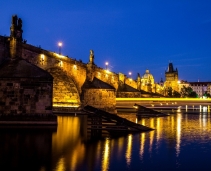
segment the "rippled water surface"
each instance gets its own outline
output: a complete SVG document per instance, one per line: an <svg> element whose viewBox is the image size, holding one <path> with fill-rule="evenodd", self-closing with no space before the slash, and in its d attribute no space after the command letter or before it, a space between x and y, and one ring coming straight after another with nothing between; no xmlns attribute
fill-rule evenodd
<svg viewBox="0 0 211 171"><path fill-rule="evenodd" d="M150 127L156 129L153 131L132 135L123 136L116 138L106 138L99 140L89 140L89 136L86 129L86 116L58 116L58 125L57 130L51 129L0 129L0 170L13 170L17 169L28 170L36 170L43 171L47 170L60 171L79 170L83 171L102 170L166 170L211 170L211 122L209 106L204 106L204 108L195 110L178 110L166 117L154 118L142 118L138 117L134 114L126 113L120 115L130 120Z"/></svg>

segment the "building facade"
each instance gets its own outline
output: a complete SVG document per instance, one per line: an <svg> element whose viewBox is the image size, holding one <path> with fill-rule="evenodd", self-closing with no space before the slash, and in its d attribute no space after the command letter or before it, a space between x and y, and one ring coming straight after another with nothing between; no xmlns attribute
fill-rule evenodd
<svg viewBox="0 0 211 171"><path fill-rule="evenodd" d="M166 78L164 85L165 89L168 89L166 88L171 87L173 90L178 91L179 91L178 82L178 72L177 67L175 70L172 63L169 63L168 68L165 73L165 80Z"/></svg>
<svg viewBox="0 0 211 171"><path fill-rule="evenodd" d="M199 97L203 97L206 92L210 94L211 94L211 82L189 82L189 86L194 90L192 91L195 91L198 96Z"/></svg>

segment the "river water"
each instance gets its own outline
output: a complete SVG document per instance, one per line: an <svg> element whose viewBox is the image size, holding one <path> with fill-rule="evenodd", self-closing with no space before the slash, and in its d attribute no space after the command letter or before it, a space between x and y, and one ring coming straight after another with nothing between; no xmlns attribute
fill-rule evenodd
<svg viewBox="0 0 211 171"><path fill-rule="evenodd" d="M138 117L133 113L121 113L120 115L132 121L154 128L155 130L144 133L132 134L115 138L104 137L102 140L94 140L90 139L86 129L86 116L82 115L77 115L67 116L63 115L58 116L58 125L57 129L45 128L36 129L30 128L17 128L13 129L3 128L0 129L0 171L12 170L61 171L88 171L109 170L113 171L140 170L146 171L157 170L204 170L211 170L211 119L210 106L201 106L195 109L173 110L167 110L162 112L171 113L170 116L155 118L142 118Z"/></svg>

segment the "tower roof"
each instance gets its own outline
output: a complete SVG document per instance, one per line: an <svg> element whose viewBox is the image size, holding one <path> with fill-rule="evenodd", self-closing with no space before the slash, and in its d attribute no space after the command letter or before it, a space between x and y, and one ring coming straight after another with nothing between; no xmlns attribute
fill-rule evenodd
<svg viewBox="0 0 211 171"><path fill-rule="evenodd" d="M168 68L166 72L172 73L173 72L177 72L177 67L176 70L174 70L173 63L169 63Z"/></svg>

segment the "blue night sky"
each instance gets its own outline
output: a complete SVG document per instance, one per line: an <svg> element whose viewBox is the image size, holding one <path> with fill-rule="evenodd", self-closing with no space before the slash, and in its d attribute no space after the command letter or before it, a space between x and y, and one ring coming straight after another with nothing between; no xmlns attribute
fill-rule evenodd
<svg viewBox="0 0 211 171"><path fill-rule="evenodd" d="M57 41L63 41L62 54L73 58L80 59L85 63L88 63L89 54L89 50L93 48L95 55L95 63L100 67L105 67L105 62L108 61L110 69L115 72L121 72L127 75L130 70L133 74L134 79L139 72L142 76L148 68L157 82L164 76L170 60L176 69L177 66L179 73L179 79L190 81L211 81L211 1L205 0L191 0L187 1L183 0L142 0L135 0L131 1L127 0L106 0L108 1L100 0L85 1L77 0L38 0L34 1L24 0L19 1L15 0L5 0L0 2L1 9L0 12L0 35L10 35L9 31L12 15L17 14L23 21L23 37L28 43L36 46L40 45L43 49L58 52Z"/></svg>

